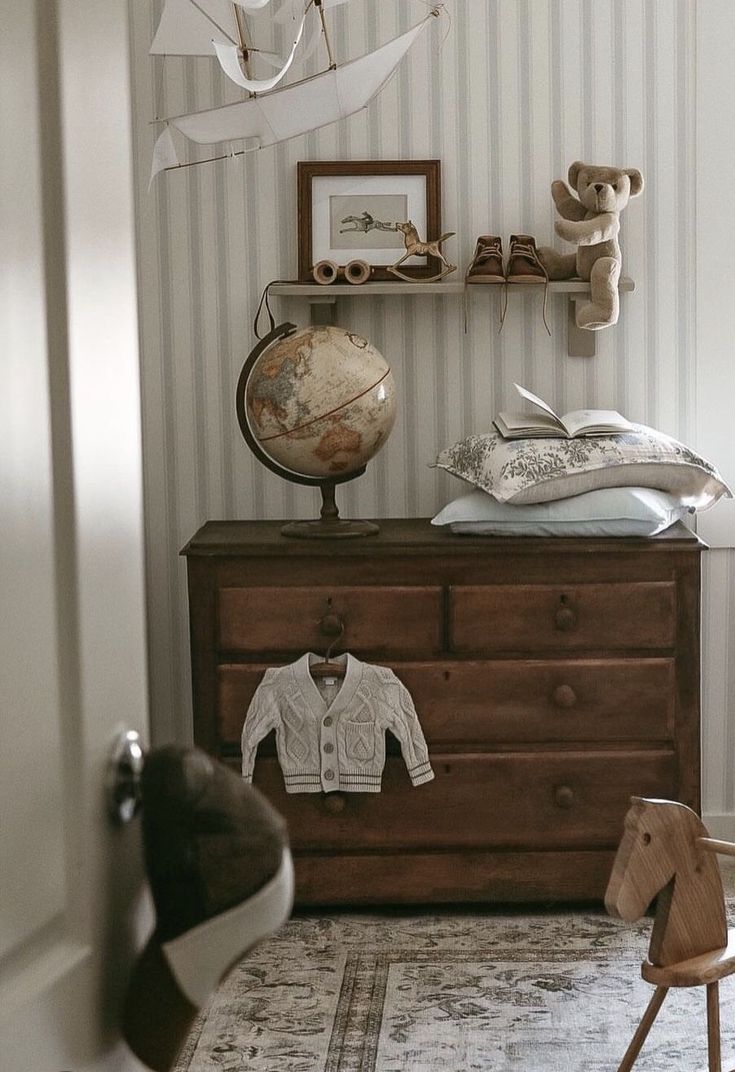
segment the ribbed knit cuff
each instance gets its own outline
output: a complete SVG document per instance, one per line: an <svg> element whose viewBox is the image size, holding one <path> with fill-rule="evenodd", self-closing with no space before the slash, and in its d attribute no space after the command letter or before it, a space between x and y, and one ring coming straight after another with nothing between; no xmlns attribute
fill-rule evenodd
<svg viewBox="0 0 735 1072"><path fill-rule="evenodd" d="M433 780L435 776L428 760L409 770L410 779L414 787L429 781Z"/></svg>

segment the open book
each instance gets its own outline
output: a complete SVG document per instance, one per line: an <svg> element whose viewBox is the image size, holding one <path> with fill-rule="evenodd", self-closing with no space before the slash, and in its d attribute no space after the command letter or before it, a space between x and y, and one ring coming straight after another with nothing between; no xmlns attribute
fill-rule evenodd
<svg viewBox="0 0 735 1072"><path fill-rule="evenodd" d="M618 411L589 409L573 411L561 417L557 415L549 405L540 398L516 383L514 385L521 396L542 411L532 414L500 412L493 423L504 438L573 437L611 434L632 430L633 426Z"/></svg>

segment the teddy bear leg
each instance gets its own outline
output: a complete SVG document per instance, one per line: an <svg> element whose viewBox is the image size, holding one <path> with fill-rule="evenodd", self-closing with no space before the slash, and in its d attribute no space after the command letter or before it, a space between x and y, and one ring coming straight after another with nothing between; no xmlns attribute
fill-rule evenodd
<svg viewBox="0 0 735 1072"><path fill-rule="evenodd" d="M567 254L561 254L555 249L551 247L539 247L537 251L541 262L547 273L549 280L564 280L576 276L576 257L575 253Z"/></svg>
<svg viewBox="0 0 735 1072"><path fill-rule="evenodd" d="M621 266L619 261L612 257L601 257L593 265L590 276L591 301L578 309L576 317L577 326L589 330L597 330L616 324L619 314L619 303L618 284Z"/></svg>

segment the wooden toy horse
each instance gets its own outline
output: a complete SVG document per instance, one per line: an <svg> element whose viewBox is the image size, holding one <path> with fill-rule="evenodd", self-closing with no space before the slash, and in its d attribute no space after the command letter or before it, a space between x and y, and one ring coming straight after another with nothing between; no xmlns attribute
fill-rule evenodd
<svg viewBox="0 0 735 1072"><path fill-rule="evenodd" d="M607 912L630 923L641 918L654 897L658 896L647 961L642 963L642 977L657 987L617 1072L630 1072L670 987L707 986L707 1009L709 1072L721 1072L719 1014L719 980L735 972L735 928L728 932L722 883L715 853L735 855L735 845L710 839L701 820L689 807L673 801L633 798L625 820L623 837L617 852L605 897Z"/></svg>
<svg viewBox="0 0 735 1072"><path fill-rule="evenodd" d="M428 256L436 258L441 261L444 266L442 271L428 278L421 277L418 282L432 282L440 280L456 269L456 265L450 264L439 249L442 243L456 232L446 232L433 241L422 241L414 224L410 220L404 223L396 223L395 228L403 234L405 248L405 252L393 265L388 266L387 270L398 277L410 282L417 282L416 278L408 276L398 270L399 266L411 256Z"/></svg>

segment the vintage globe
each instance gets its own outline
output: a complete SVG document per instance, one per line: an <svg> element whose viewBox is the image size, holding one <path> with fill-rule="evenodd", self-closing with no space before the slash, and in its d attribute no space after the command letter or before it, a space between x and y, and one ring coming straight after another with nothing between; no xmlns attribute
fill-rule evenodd
<svg viewBox="0 0 735 1072"><path fill-rule="evenodd" d="M391 370L386 360L372 344L357 334L336 326L314 326L299 330L275 342L262 353L250 370L245 387L245 401L250 428L261 449L277 464L297 475L326 480L343 480L353 473L357 474L385 443L394 424L396 410L395 387Z"/></svg>

